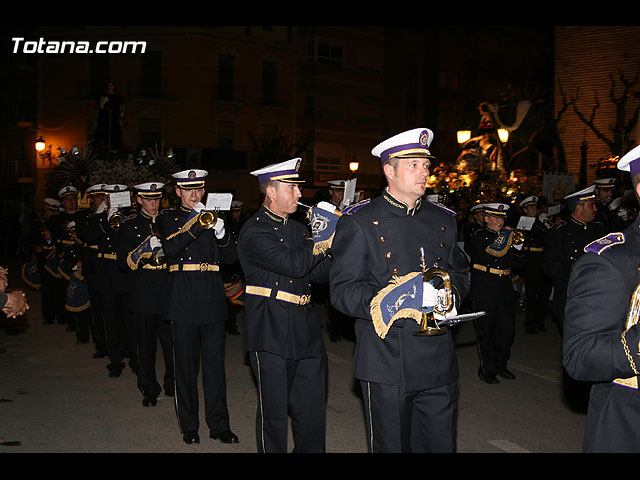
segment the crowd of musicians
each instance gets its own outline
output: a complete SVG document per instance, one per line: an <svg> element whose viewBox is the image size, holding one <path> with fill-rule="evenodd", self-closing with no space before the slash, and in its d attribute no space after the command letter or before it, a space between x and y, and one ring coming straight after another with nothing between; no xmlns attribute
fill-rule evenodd
<svg viewBox="0 0 640 480"><path fill-rule="evenodd" d="M199 376L204 394L204 415L210 438L226 443L240 442L232 430L226 401L225 334L239 334L236 321L239 309L244 310L242 336L257 386L256 445L258 452L286 452L290 417L296 452L325 452L326 397L329 372L326 349L311 297L313 286L326 286L331 295L327 332L332 342L340 337L329 330L331 323L350 318L356 341L353 370L362 390L369 452L456 452L459 372L452 338L455 324L470 313L477 333L478 378L489 385L516 379L508 364L515 333L516 309L521 298L526 333L547 333L550 320L573 347L590 343L586 333L568 319L574 284L599 283L593 275L573 278L587 251L603 257L620 249L629 230L639 230L632 210L618 209L623 186L615 178L602 179L549 205L542 196L528 195L515 201L474 202L467 211L455 211L425 195L434 133L423 127L394 135L373 148L387 185L378 196L343 205L344 180L328 182L334 196L311 207L302 206L299 157L254 171L263 202L248 215L242 215L243 203L234 199L229 212L204 207L207 170L192 169L137 185L98 184L81 193L72 185L62 187L55 198L46 198L32 230L33 267L41 293L44 324L65 324L79 343L94 343L96 359L106 359L106 375L116 379L128 368L135 373L143 407L154 407L161 393L174 399L178 426L185 444L199 443ZM638 349L628 334L620 362L609 369L612 378L627 377L623 367ZM565 358L567 370L583 386L608 380L575 370L575 364ZM179 202L167 209L160 206L170 184ZM618 167L633 174L633 161L640 153L632 151ZM633 327L614 317L611 328L617 336ZM126 191L132 203L126 207L111 204ZM619 357L617 340L609 338L609 356ZM87 194L91 208L78 208L78 195ZM637 434L628 448L640 450ZM446 272L435 277L425 275L436 270ZM307 217L293 216L303 207Z"/></svg>

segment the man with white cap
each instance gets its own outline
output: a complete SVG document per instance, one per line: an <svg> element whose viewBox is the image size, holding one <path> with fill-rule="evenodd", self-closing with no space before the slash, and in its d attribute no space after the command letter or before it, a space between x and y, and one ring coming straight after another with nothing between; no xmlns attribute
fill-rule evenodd
<svg viewBox="0 0 640 480"><path fill-rule="evenodd" d="M160 204L163 194L164 183L151 181L134 186L138 211L124 219L120 227L120 240L118 244L117 263L122 270L132 272L131 287L129 305L135 326L135 334L137 345L137 385L143 397L142 405L146 407L157 405L157 399L163 388L167 396L174 396L174 370L171 328L167 318L168 276L167 267L156 223L160 210ZM164 361L164 379L162 387L156 378L156 357L158 340L160 340Z"/></svg>
<svg viewBox="0 0 640 480"><path fill-rule="evenodd" d="M592 383L588 405L583 452L636 453L640 451L640 432L637 427L640 420L639 360L640 328L638 324L638 268L640 264L640 217L635 222L623 231L610 233L588 244L584 249L585 253L574 265L569 281L563 342L563 363L569 375L576 380ZM640 199L640 146L636 146L620 159L617 166L619 170L630 173L636 199Z"/></svg>
<svg viewBox="0 0 640 480"><path fill-rule="evenodd" d="M624 228L616 214L611 210L610 206L614 198L614 194L616 189L616 178L600 178L594 180L597 211L595 221L599 222L603 225L606 234L614 231L618 231Z"/></svg>
<svg viewBox="0 0 640 480"><path fill-rule="evenodd" d="M534 334L547 331L545 321L549 299L552 287L551 280L545 274L543 268L544 241L548 228L538 217L538 206L539 198L535 195L524 198L519 204L524 216L535 219L530 229L522 231L524 235L524 244L523 248L526 258L526 264L524 272L525 302L526 311L524 324L526 333Z"/></svg>
<svg viewBox="0 0 640 480"><path fill-rule="evenodd" d="M357 203L339 218L332 249L334 259L330 279L331 301L338 310L355 319L356 348L353 369L362 389L369 452L452 452L456 451L457 431L458 382L459 372L452 336L444 326L440 335L427 337L417 335L420 325L414 314L433 310L442 295L452 300L452 309L458 309L469 288L467 261L457 245L458 234L454 211L424 199L432 155L429 150L433 134L428 128L416 128L394 136L373 147L372 155L379 157L387 185L381 196ZM416 297L417 306L404 317L385 322L381 313L398 308L398 302L386 303L384 295L387 287L397 284L403 288L405 278L418 274L422 293L403 295L403 301ZM423 281L421 269L437 266L449 273L451 290Z"/></svg>
<svg viewBox="0 0 640 480"><path fill-rule="evenodd" d="M311 301L311 283L326 283L331 262L326 251L314 254L312 237L305 226L290 217L296 212L301 194L299 184L303 182L298 173L301 159L295 158L251 172L256 177L264 200L257 212L246 220L239 237L238 254L246 280L244 338L258 390L258 405L256 417L256 442L259 453L287 453L288 408L290 410L295 452L325 452L327 374L327 356L320 329Z"/></svg>
<svg viewBox="0 0 640 480"><path fill-rule="evenodd" d="M201 370L205 404L205 419L210 431L210 438L219 440L224 443L238 443L238 438L230 429L226 395L226 379L224 362L225 324L227 317L224 286L220 273L220 262L231 263L236 259L236 248L221 213L214 214L206 210L202 201L205 191L205 178L208 174L207 170L191 169L172 174L176 184L175 192L181 204L176 208L163 210L157 219L158 228L169 271L169 285L167 317L171 321L174 347L175 381L175 402L179 425L185 444L199 443L199 409L198 374Z"/></svg>
<svg viewBox="0 0 640 480"><path fill-rule="evenodd" d="M555 224L553 228L546 234L544 249L543 264L544 272L553 280L553 303L552 308L555 321L562 332L566 298L566 290L571 270L576 261L583 253L583 247L605 233L601 224L594 222L597 210L595 199L595 185L586 188L570 194L564 197L570 214L566 220Z"/></svg>
<svg viewBox="0 0 640 480"><path fill-rule="evenodd" d="M56 263L52 257L49 263L51 271L58 274L54 282L54 294L57 323L62 324L67 324L67 331L73 331L75 327L72 322L73 318L65 308L65 300L67 285L67 280L61 277L57 271L58 263L62 261L66 250L75 246L76 242L71 230L75 224L75 215L77 208L77 197L78 191L76 187L72 185L68 185L59 189L57 193L60 203L60 209L58 213L52 217L49 223L48 223L56 250Z"/></svg>
<svg viewBox="0 0 640 480"><path fill-rule="evenodd" d="M513 290L512 272L525 266L522 241L518 240L513 229L505 224L510 206L504 203L484 203L484 217L485 227L474 232L465 246L465 250L470 257L471 271L471 284L470 299L475 310L488 312L486 316L476 320L479 363L478 377L487 384L499 384L498 376L510 380L516 377L507 367L515 332L515 304Z"/></svg>

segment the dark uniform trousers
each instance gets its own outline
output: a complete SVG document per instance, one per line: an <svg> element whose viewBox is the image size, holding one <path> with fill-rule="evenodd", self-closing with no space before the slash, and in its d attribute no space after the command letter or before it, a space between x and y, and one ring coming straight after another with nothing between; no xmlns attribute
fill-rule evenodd
<svg viewBox="0 0 640 480"><path fill-rule="evenodd" d="M523 248L526 258L526 264L524 274L525 298L525 306L526 310L525 319L525 326L528 331L544 328L548 305L552 287L551 279L545 275L543 268L544 240L547 229L542 222L536 219L536 220L531 230L525 232L525 239Z"/></svg>
<svg viewBox="0 0 640 480"><path fill-rule="evenodd" d="M367 424L368 448L369 452L455 452L457 438L458 366L451 332L435 337L414 336L420 325L413 319L398 319L389 328L384 339L376 333L370 309L373 298L395 276L399 277L421 270L420 248L424 249L426 267L437 265L449 273L458 309L469 289L466 258L457 245L458 233L454 213L442 206L421 200L412 209L385 191L380 197L361 203L355 213L342 215L338 223L332 248L334 260L331 270L331 300L334 306L345 314L355 318L356 349L353 368L355 377L361 382Z"/></svg>
<svg viewBox="0 0 640 480"><path fill-rule="evenodd" d="M290 217L285 218L272 212L263 205L243 226L238 240L238 256L246 279L244 340L258 388L258 404L256 418L256 443L258 453L287 453L288 410L290 411L295 453L325 452L327 376L327 356L320 328L310 301L311 283L327 283L331 260L322 253L313 255L313 241L308 228Z"/></svg>
<svg viewBox="0 0 640 480"><path fill-rule="evenodd" d="M42 252L37 255L37 263L41 276L41 307L44 323L49 324L54 323L57 315L55 291L55 278L51 272L47 265L50 256L55 256L55 246L44 244Z"/></svg>
<svg viewBox="0 0 640 480"><path fill-rule="evenodd" d="M509 231L495 232L486 227L477 230L471 235L465 249L471 258L471 288L470 297L475 311L485 311L486 315L476 320L477 344L480 365L483 375L494 376L501 370L506 369L515 333L515 305L511 272L524 266L526 260L523 252L518 250L512 245L499 253L492 253L491 245L502 245Z"/></svg>
<svg viewBox="0 0 640 480"><path fill-rule="evenodd" d="M640 220L636 219L634 223L623 231L623 235L612 234L578 259L570 275L563 340L563 364L571 378L591 385L583 446L583 452L640 453L640 390L638 391L640 327L635 316L628 313L632 304L632 296L638 284L638 269L640 265Z"/></svg>
<svg viewBox="0 0 640 480"><path fill-rule="evenodd" d="M106 366L110 371L119 372L124 368L124 357L129 357L132 370L136 370L136 345L135 332L129 310L130 274L122 271L118 265L117 258L119 246L119 230L111 228L106 211L99 214L92 214L87 217L88 226L83 240L90 245L97 245L98 256L97 271L93 278L98 279L100 283L95 287L99 292L102 307L101 311L104 322L105 344L110 363Z"/></svg>
<svg viewBox="0 0 640 480"><path fill-rule="evenodd" d="M166 264L149 264L150 256L139 257L133 253L146 242L150 235L156 232L154 219L142 210L125 218L121 224L117 261L121 270L131 272L131 290L129 300L129 307L132 313L132 323L135 330L138 386L143 395L157 397L164 388L166 394L172 396L175 390L174 379L173 345L170 321L167 320L168 276ZM158 339L162 347L164 368L163 385L158 382L156 371L156 362Z"/></svg>
<svg viewBox="0 0 640 480"><path fill-rule="evenodd" d="M222 239L216 239L214 230L201 228L193 211L182 207L163 210L156 220L164 251L168 258L169 282L167 318L171 321L173 338L176 389L175 394L176 409L181 433L197 432L199 428L198 375L200 363L205 405L205 420L213 436L229 429L229 418L226 397L226 377L224 365L225 325L227 317L224 287L219 270L219 262L232 263L236 260L236 248L227 229Z"/></svg>

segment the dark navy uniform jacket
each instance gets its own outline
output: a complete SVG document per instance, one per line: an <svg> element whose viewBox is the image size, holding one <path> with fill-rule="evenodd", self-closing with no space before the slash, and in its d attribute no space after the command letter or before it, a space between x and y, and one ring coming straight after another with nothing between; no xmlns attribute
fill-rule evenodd
<svg viewBox="0 0 640 480"><path fill-rule="evenodd" d="M275 298L279 291L299 296L311 295L311 283L328 283L331 258L323 254L313 255L313 240L309 229L301 223L289 217L285 219L269 210L263 205L255 214L247 219L240 232L238 243L238 255L246 280L244 341L246 351L266 351L291 359L301 359L326 353L320 329L312 304L299 305ZM271 290L269 297L249 294L249 287L260 287Z"/></svg>
<svg viewBox="0 0 640 480"><path fill-rule="evenodd" d="M605 234L601 223L591 222L584 224L570 215L566 221L555 225L547 234L545 238L544 255L544 270L547 275L555 280L568 281L573 266L579 257L584 253L583 249L585 245Z"/></svg>
<svg viewBox="0 0 640 480"><path fill-rule="evenodd" d="M112 229L108 220L108 211L97 214L95 213L86 217L86 225L82 227L81 237L80 238L90 246L97 245L97 268L98 274L90 278L98 280L95 289L102 292L119 293L128 293L130 289L131 276L120 269L117 263L117 256L119 240L119 229Z"/></svg>
<svg viewBox="0 0 640 480"><path fill-rule="evenodd" d="M640 370L640 326L635 323L637 318L630 317L631 326L623 337L632 295L640 280L640 219L636 221L621 233L611 233L587 247L587 252L576 262L570 277L566 307L563 340L563 363L569 375L579 381L595 382L591 390L584 447L585 451L640 452L640 393L638 389L612 382L617 379L630 379L637 381Z"/></svg>
<svg viewBox="0 0 640 480"><path fill-rule="evenodd" d="M169 279L168 309L167 318L174 321L200 325L222 322L226 321L227 315L224 285L219 271L211 270L214 265L220 268L220 262L233 263L236 258L236 247L227 228L222 239L216 239L214 229L204 229L199 226L197 221L192 221L188 228L184 228L193 211L181 206L174 209L164 209L156 219L164 251L168 259ZM186 266L197 270L184 270ZM177 270L172 272L172 267Z"/></svg>
<svg viewBox="0 0 640 480"><path fill-rule="evenodd" d="M118 252L117 261L120 268L126 272L132 272L131 293L129 304L132 311L144 313L166 314L168 294L168 271L165 263L162 268L157 268L149 264L148 258L143 258L136 262L132 261L131 253L145 241L153 232L157 232L157 228L154 224L154 219L142 210L125 218L120 225L120 242L118 246Z"/></svg>
<svg viewBox="0 0 640 480"><path fill-rule="evenodd" d="M485 227L473 232L469 240L464 246L471 259L471 295L473 299L481 303L492 300L498 295L505 295L511 303L513 296L513 289L511 272L524 267L526 263L526 258L523 250L518 250L513 246L508 247L502 255L486 251L498 238L499 233ZM492 274L490 269L508 274L504 275Z"/></svg>
<svg viewBox="0 0 640 480"><path fill-rule="evenodd" d="M455 383L460 375L451 334L431 337L419 337L412 334L420 327L414 319L402 319L395 321L383 340L375 331L370 311L370 304L375 295L386 286L393 276L403 276L420 270L420 248L424 247L426 266L436 265L449 272L458 309L469 288L467 261L457 244L457 224L453 212L420 199L415 208L410 208L386 192L375 198L351 214L342 216L338 222L332 248L334 257L330 283L332 304L343 313L355 318L356 347L353 370L357 379L395 385L403 385L405 391L415 391Z"/></svg>

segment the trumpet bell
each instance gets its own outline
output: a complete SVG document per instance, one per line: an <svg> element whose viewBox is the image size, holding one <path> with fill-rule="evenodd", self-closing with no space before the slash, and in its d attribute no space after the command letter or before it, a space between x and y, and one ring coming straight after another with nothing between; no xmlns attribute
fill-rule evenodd
<svg viewBox="0 0 640 480"><path fill-rule="evenodd" d="M124 216L119 212L115 212L108 221L110 228L115 230L119 229L121 223L124 218Z"/></svg>
<svg viewBox="0 0 640 480"><path fill-rule="evenodd" d="M218 212L206 210L201 212L198 218L198 223L200 227L204 229L208 229L213 228L217 221L218 216L217 213Z"/></svg>

